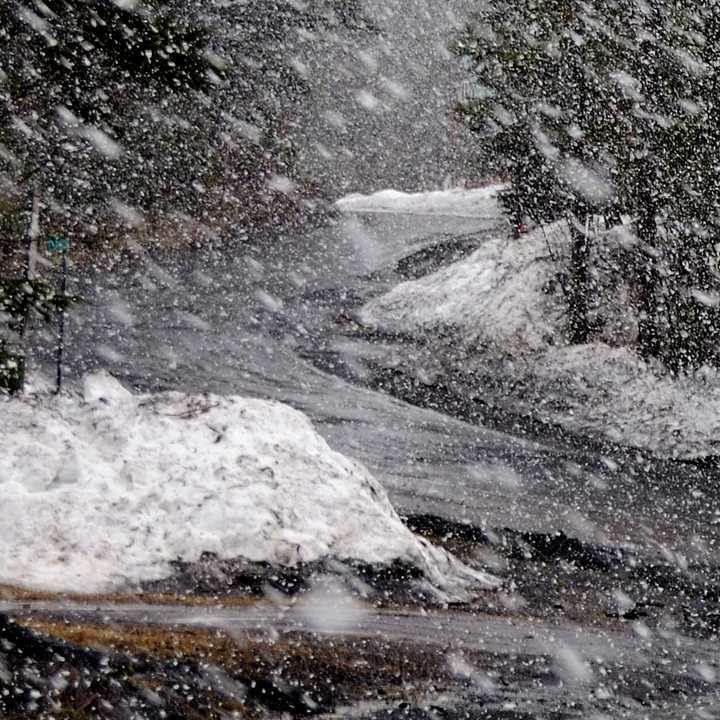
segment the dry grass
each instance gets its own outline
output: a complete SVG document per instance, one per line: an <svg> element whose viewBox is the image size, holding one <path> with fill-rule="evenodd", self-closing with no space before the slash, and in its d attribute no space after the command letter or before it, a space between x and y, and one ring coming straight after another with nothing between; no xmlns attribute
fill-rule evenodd
<svg viewBox="0 0 720 720"><path fill-rule="evenodd" d="M102 650L112 650L123 653L147 655L162 659L182 657L192 657L224 665L235 652L235 645L229 637L219 632L200 629L128 624L108 624L72 622L50 618L29 617L16 619L18 623L44 635L63 640L81 647Z"/></svg>
<svg viewBox="0 0 720 720"><path fill-rule="evenodd" d="M4 584L0 584L0 601L29 603L34 602L71 602L88 605L111 604L119 604L178 605L196 607L244 607L257 604L263 601L260 597L245 595L203 596L170 594L164 593L108 593L88 594L42 591Z"/></svg>
<svg viewBox="0 0 720 720"><path fill-rule="evenodd" d="M408 642L361 638L325 638L297 633L289 633L276 638L260 637L255 633L229 634L220 630L158 625L106 624L87 622L70 622L49 618L18 618L19 623L39 633L83 647L152 658L161 661L184 659L205 664L210 663L221 667L232 676L240 677L245 681L262 681L272 677L298 683L321 702L331 704L377 696L378 688L383 688L383 696L406 697L427 684L441 682L446 675L443 653L418 647Z"/></svg>

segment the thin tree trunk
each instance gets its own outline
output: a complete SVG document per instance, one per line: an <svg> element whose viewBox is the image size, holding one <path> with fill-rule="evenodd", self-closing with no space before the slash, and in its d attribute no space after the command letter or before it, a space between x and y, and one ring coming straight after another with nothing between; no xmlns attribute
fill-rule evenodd
<svg viewBox="0 0 720 720"><path fill-rule="evenodd" d="M31 281L35 278L37 254L37 238L39 234L39 216L40 212L39 201L39 196L36 188L34 187L28 202L27 222L25 234L25 260L24 277L25 281ZM17 366L16 373L9 388L11 394L23 392L26 372L26 365L25 338L29 323L30 308L26 307L19 321L18 333L21 341L21 346L16 358Z"/></svg>
<svg viewBox="0 0 720 720"><path fill-rule="evenodd" d="M37 237L39 233L39 197L36 189L33 189L28 201L27 221L25 235L25 258L24 275L25 279L29 281L35 279L37 256Z"/></svg>
<svg viewBox="0 0 720 720"><path fill-rule="evenodd" d="M659 287L659 278L657 264L657 232L656 215L654 203L648 202L639 215L637 222L637 233L642 245L638 262L637 285L638 308L640 316L638 324L638 347L641 355L646 358L660 356L662 351L662 342L659 331L658 320L657 295Z"/></svg>
<svg viewBox="0 0 720 720"><path fill-rule="evenodd" d="M571 235L570 281L569 288L570 341L574 344L584 344L588 342L590 331L588 313L590 285L590 243L587 223L584 231L570 217L569 224Z"/></svg>

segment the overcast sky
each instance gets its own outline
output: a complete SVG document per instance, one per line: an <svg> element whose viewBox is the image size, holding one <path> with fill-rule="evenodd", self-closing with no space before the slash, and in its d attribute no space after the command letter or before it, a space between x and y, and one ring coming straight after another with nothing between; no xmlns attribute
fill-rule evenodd
<svg viewBox="0 0 720 720"><path fill-rule="evenodd" d="M455 99L462 74L459 62L446 51L452 32L465 16L464 10L472 3L466 0L366 0L367 8L380 27L380 35L352 39L351 44L339 43L312 74L313 89L307 126L311 128L306 141L308 160L314 174L331 175L333 186L340 192L394 187L405 190L438 187L453 169L451 154L455 137L448 138L448 113Z"/></svg>

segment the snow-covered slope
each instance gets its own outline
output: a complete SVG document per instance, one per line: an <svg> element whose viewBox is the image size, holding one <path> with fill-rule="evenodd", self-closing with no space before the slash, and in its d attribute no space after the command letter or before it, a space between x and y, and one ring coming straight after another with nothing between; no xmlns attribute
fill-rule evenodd
<svg viewBox="0 0 720 720"><path fill-rule="evenodd" d="M604 435L613 441L648 449L660 456L692 458L718 454L720 450L720 377L717 371L707 368L694 374L675 377L665 372L659 364L654 365L642 360L630 348L610 346L601 342L550 349L538 356L526 383L526 401L534 402L536 411L570 429L583 432L592 431Z"/></svg>
<svg viewBox="0 0 720 720"><path fill-rule="evenodd" d="M369 195L351 194L335 202L338 209L345 212L389 213L423 215L441 215L463 217L488 217L497 218L500 214L497 193L503 187L498 185L489 186L475 189L456 189L423 193L406 193L394 190L384 190Z"/></svg>
<svg viewBox="0 0 720 720"><path fill-rule="evenodd" d="M385 294L372 300L361 309L360 318L364 324L393 332L409 333L444 328L458 328L466 343L489 342L502 351L537 349L547 346L557 335L564 310L559 294L546 292L547 282L552 269L545 249L538 242L535 233L513 241L502 238L489 239L482 247L466 258L416 281L403 282Z"/></svg>
<svg viewBox="0 0 720 720"><path fill-rule="evenodd" d="M91 591L114 589L170 575L170 560L196 561L204 550L225 557L287 565L327 558L384 563L400 558L419 568L440 599L465 598L472 587L492 585L495 579L472 570L409 531L392 508L382 487L362 465L330 449L303 414L279 403L235 397L187 396L178 393L134 396L106 374L86 377L83 398L66 396L3 401L0 407L0 493L3 502L0 523L0 581L56 590Z"/></svg>
<svg viewBox="0 0 720 720"><path fill-rule="evenodd" d="M491 238L471 256L417 280L400 283L388 292L369 301L358 313L363 324L383 331L422 336L436 351L426 351L433 360L432 375L437 377L439 359L447 355L447 343L463 350L463 365L451 369L464 372L471 390L491 394L501 387L502 396L491 398L521 413L531 412L550 422L560 423L572 430L598 433L623 444L646 448L662 456L693 457L716 454L720 446L720 375L707 368L695 375L673 378L658 364L646 363L630 347L636 325L622 280L597 290L602 293L603 325L589 345L570 346L567 336L566 302L557 276L559 265L550 258L567 256L569 233L561 222L543 232L542 228L515 239ZM506 374L485 389L474 385L476 377L487 377L490 368ZM613 253L612 243L623 241L609 234L603 238L602 252ZM428 368L409 368L422 379ZM429 195L428 208L436 201Z"/></svg>

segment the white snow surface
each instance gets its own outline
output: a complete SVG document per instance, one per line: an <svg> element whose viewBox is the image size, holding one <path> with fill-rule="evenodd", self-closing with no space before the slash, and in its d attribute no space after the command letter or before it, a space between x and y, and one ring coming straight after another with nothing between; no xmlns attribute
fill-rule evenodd
<svg viewBox="0 0 720 720"><path fill-rule="evenodd" d="M383 190L369 195L351 194L336 201L335 206L343 212L368 213L386 213L424 215L439 215L474 218L498 217L500 212L497 194L504 186L493 184L484 187L472 189L456 189L418 193L407 193L395 190Z"/></svg>
<svg viewBox="0 0 720 720"><path fill-rule="evenodd" d="M386 331L406 333L447 328L459 329L466 343L489 342L503 352L534 350L546 347L550 338L556 336L563 311L561 297L543 291L552 268L547 252L532 233L512 242L505 238L492 238L466 258L419 279L401 283L385 294L370 301L362 308L359 317L365 325L378 327Z"/></svg>
<svg viewBox="0 0 720 720"><path fill-rule="evenodd" d="M515 240L491 237L473 254L422 278L401 283L365 304L358 314L361 323L381 331L421 336L440 348L425 351L432 360L423 362L431 367L409 368L420 378L438 376L437 359L447 353L448 345L463 352L462 368L471 386L475 377L504 371L497 384L501 396L494 398L519 412L532 412L550 422L559 423L575 431L596 433L621 444L648 449L661 456L690 458L717 454L720 447L720 373L707 367L692 375L672 377L660 365L643 361L625 344L632 341L636 319L631 315L626 288L620 284L603 288L602 308L606 311L606 326L588 345L570 345L567 340L565 302L557 277L558 264L551 259L568 253L569 232L562 222L543 231L542 227ZM605 252L612 253L612 243L622 241L609 234L602 239ZM495 390L490 386L486 391L490 398Z"/></svg>
<svg viewBox="0 0 720 720"><path fill-rule="evenodd" d="M330 449L303 414L277 402L237 397L132 394L106 373L86 377L83 396L40 396L2 401L0 420L0 492L3 498L0 525L0 582L52 590L91 592L134 588L140 582L170 576L172 559L197 560L202 552L288 566L304 561L328 559L386 563L400 558L423 570L426 584L440 600L467 599L474 589L497 584L494 577L473 570L408 530L393 509L383 488L361 464Z"/></svg>
<svg viewBox="0 0 720 720"><path fill-rule="evenodd" d="M543 413L572 430L600 432L613 441L648 449L661 456L692 458L717 454L720 447L720 377L716 371L706 367L692 375L676 377L667 374L659 364L649 364L626 347L612 347L602 342L551 349L539 356L533 369L536 405Z"/></svg>

